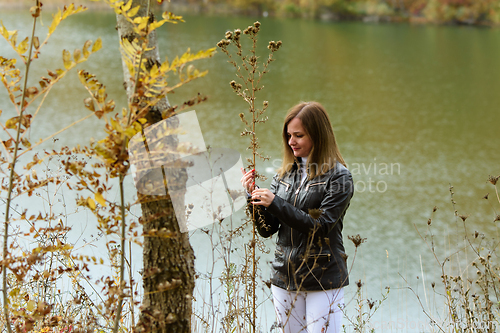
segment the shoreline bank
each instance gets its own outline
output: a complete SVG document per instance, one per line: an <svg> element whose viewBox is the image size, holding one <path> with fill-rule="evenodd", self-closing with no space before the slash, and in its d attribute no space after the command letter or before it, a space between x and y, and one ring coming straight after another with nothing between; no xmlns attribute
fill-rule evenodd
<svg viewBox="0 0 500 333"><path fill-rule="evenodd" d="M356 21L367 23L406 23L420 25L447 25L464 26L487 27L495 27L500 26L500 22L495 23L487 20L478 20L470 18L466 19L457 19L457 18L446 20L430 19L421 13L413 15L396 12L390 13L382 11L380 13L374 12L341 13L334 11L327 7L323 7L315 12L295 9L294 10L274 8L273 10L266 10L260 6L244 8L226 3L191 3L173 2L165 2L161 5L155 4L153 10L169 11L179 15L235 16L248 17L269 17L292 18L316 20L331 22ZM92 11L112 11L106 3L98 1L80 0L81 1L61 0L42 0L44 10L54 10L73 4L76 6L83 6ZM20 0L14 2L10 0L0 0L0 10L28 10L33 4L33 0Z"/></svg>

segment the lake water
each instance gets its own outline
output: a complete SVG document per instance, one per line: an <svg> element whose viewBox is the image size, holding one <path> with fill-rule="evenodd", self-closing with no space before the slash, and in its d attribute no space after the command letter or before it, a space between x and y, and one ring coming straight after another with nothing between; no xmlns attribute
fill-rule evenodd
<svg viewBox="0 0 500 333"><path fill-rule="evenodd" d="M345 219L344 239L349 257L354 258L354 246L346 237L358 233L368 241L359 248L351 274L351 284L346 290L349 311L354 311L355 280L362 279L366 297L379 300L387 285L391 287L390 296L372 320L377 332L418 332L417 326L428 321L408 286L427 299L426 308L438 311L444 302L430 288L431 281L439 284L440 272L425 242L420 238L415 226L424 234L434 206L440 208L434 213L433 228L438 253L442 258L462 244L450 199L449 185L454 186L456 206L459 214L470 215L467 220L469 231L477 230L493 237L498 237L498 227L492 222L500 204L494 202L494 189L487 181L488 175L500 175L499 136L500 106L500 30L444 26L419 26L392 24L337 23L301 20L261 18L260 47L264 56L268 40L282 40L283 45L264 80L265 87L258 98L269 101L268 120L258 131L263 153L272 156L269 161L259 163L257 168L271 177L280 157L280 134L283 118L287 110L299 101L315 100L321 102L329 112L341 151L353 174L356 192ZM188 85L169 97L171 104L178 104L200 92L209 96L208 102L194 106L206 143L214 147L232 148L248 158L247 143L239 134L243 129L238 114L246 111L246 105L232 91L228 83L236 76L222 51L211 59L200 61L196 67L210 70L206 77ZM104 48L80 67L96 74L121 109L126 100L122 84L123 79L114 14L89 12L67 19L52 38L40 61L34 64L32 79L44 73L44 69L62 67L61 48L79 49L87 39L103 38ZM192 51L214 47L227 30L244 29L255 21L251 18L203 17L186 17L186 23L166 26L159 30L161 55L171 58L190 47ZM87 95L77 78L75 72L51 92L36 126L30 134L33 139L46 135L87 114L82 102ZM64 145L87 144L89 137L103 137L98 120L92 119L57 137ZM192 233L199 271L203 273L210 269L210 243L203 232ZM26 12L4 11L0 16L8 30L19 29L22 36L28 35L30 20ZM89 214L78 214L77 233L89 236L95 222ZM268 299L262 324L264 333L275 319ZM0 93L2 118L10 112L4 90ZM4 40L0 40L0 56L13 56ZM263 255L262 276L267 279L269 255ZM50 24L50 15L44 14L42 32ZM490 192L490 203L481 197Z"/></svg>

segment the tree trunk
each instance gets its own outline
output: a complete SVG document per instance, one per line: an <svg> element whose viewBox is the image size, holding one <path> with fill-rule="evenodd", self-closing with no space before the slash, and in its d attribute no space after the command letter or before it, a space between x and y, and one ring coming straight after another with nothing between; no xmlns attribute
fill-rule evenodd
<svg viewBox="0 0 500 333"><path fill-rule="evenodd" d="M142 302L140 318L135 328L135 332L154 332L189 333L191 329L192 297L194 286L194 254L186 232L181 233L170 196L167 189L167 195L161 197L138 194L141 201L143 229L145 237L143 251L143 275L144 297ZM155 29L149 36L149 46L154 48L143 55L150 63L159 63L160 59ZM130 40L135 37L130 24L123 16L117 15L117 26L120 39L126 38ZM159 122L162 118L160 114L170 106L166 98L149 111L147 118L149 123ZM131 77L126 65L123 62L124 84L130 101L134 100L134 78ZM131 7L142 6L136 16L148 16L148 0L134 0ZM185 173L176 176L185 182Z"/></svg>
<svg viewBox="0 0 500 333"><path fill-rule="evenodd" d="M152 275L143 279L144 287L144 298L141 310L141 317L136 328L138 332L149 332L190 333L191 302L194 285L194 256L187 234L180 232L171 200L169 199L156 200L142 203L143 219L147 222L143 224L144 233L148 234L149 230L165 228L169 231L173 231L173 235L168 237L145 237L144 246L144 276Z"/></svg>

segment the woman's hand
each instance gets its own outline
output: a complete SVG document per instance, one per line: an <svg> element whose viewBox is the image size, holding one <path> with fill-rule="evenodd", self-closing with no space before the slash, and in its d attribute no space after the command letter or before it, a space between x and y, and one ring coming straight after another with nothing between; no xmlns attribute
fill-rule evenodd
<svg viewBox="0 0 500 333"><path fill-rule="evenodd" d="M242 168L241 169L243 175L240 181L242 185L250 195L255 188L255 180L254 182L255 176L255 169L251 170L247 172Z"/></svg>
<svg viewBox="0 0 500 333"><path fill-rule="evenodd" d="M274 199L275 195L268 189L264 188L260 188L256 189L251 193L252 197L252 201L251 203L255 205L261 205L267 207L271 204Z"/></svg>

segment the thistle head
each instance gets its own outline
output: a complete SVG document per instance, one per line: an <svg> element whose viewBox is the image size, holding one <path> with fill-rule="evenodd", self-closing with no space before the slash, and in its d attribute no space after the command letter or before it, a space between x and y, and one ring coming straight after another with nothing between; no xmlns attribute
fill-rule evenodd
<svg viewBox="0 0 500 333"><path fill-rule="evenodd" d="M360 245L366 241L366 238L363 238L358 234L354 236L348 236L348 240L349 238L354 244L356 248L360 246Z"/></svg>
<svg viewBox="0 0 500 333"><path fill-rule="evenodd" d="M497 182L500 177L500 176L496 176L496 177L490 175L488 179L488 180L491 184L496 185Z"/></svg>
<svg viewBox="0 0 500 333"><path fill-rule="evenodd" d="M270 41L268 46L269 47L267 48L273 52L277 51L281 47L282 43L281 41L276 42L274 41Z"/></svg>

